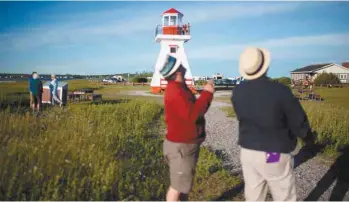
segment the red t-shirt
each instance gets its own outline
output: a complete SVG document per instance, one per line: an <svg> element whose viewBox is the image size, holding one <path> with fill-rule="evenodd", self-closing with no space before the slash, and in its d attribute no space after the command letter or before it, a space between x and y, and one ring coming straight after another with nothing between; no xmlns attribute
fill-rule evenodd
<svg viewBox="0 0 349 202"><path fill-rule="evenodd" d="M167 133L166 138L170 141L174 142L187 143L201 143L205 138L205 120L204 116L207 111L210 104L213 98L213 94L207 91L202 91L202 92L197 100L193 93L189 90L185 84L180 83L173 81L169 81L166 89L164 98L165 110L165 119L167 126Z"/></svg>

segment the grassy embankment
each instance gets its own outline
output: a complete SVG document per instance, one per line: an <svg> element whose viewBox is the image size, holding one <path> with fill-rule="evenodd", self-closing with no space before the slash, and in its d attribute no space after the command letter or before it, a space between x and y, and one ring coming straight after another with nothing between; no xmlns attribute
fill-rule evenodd
<svg viewBox="0 0 349 202"><path fill-rule="evenodd" d="M91 104L70 104L63 110L59 108L51 108L43 112L38 118L19 110L15 110L8 108L0 110L0 142L2 151L0 153L0 175L1 179L0 190L0 199L5 200L144 200L164 200L169 181L168 170L162 155L163 128L162 107L154 102L134 100L126 103L97 105ZM222 168L222 162L211 152L203 147L198 165L193 193L190 197L191 200L210 200L219 196L224 192L234 187L241 182L239 178L232 176ZM26 91L26 86L17 84L7 88L7 93ZM117 90L110 90L111 86L99 90L117 94ZM3 100L7 100L4 95Z"/></svg>

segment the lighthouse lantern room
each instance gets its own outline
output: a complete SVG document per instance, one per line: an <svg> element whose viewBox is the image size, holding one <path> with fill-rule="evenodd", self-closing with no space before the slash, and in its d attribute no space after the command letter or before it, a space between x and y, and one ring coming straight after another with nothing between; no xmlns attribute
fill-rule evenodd
<svg viewBox="0 0 349 202"><path fill-rule="evenodd" d="M154 72L151 83L151 93L160 93L164 91L167 85L167 81L163 79L159 71L163 62L166 58L166 55L170 53L180 60L183 66L187 70L185 77L187 86L195 93L194 82L191 72L189 64L184 49L184 43L190 40L190 23L183 24L182 20L184 15L175 9L171 8L162 14L162 24L156 27L155 37L155 41L160 43L160 51L155 65Z"/></svg>

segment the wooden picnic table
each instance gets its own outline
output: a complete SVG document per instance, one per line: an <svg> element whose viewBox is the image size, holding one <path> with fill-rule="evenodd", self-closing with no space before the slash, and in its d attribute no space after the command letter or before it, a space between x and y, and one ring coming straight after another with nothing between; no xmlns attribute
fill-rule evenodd
<svg viewBox="0 0 349 202"><path fill-rule="evenodd" d="M92 100L90 101L102 100L102 95L100 94L94 94L94 89L86 88L81 89L75 90L69 94L69 100L74 102L75 101L85 101Z"/></svg>

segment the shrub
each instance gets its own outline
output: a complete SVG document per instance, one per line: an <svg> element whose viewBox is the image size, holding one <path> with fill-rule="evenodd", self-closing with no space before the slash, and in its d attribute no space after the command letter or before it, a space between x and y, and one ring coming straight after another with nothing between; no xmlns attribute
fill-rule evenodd
<svg viewBox="0 0 349 202"><path fill-rule="evenodd" d="M148 82L148 79L144 77L136 77L131 80L135 83L144 83Z"/></svg>
<svg viewBox="0 0 349 202"><path fill-rule="evenodd" d="M340 82L339 78L335 75L332 73L323 73L319 74L316 78L314 82L316 86L322 85L335 84L339 84Z"/></svg>
<svg viewBox="0 0 349 202"><path fill-rule="evenodd" d="M274 81L288 86L289 85L291 84L291 79L288 77L282 77L278 78L272 79Z"/></svg>

